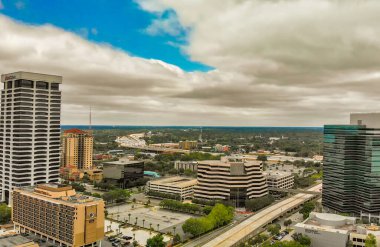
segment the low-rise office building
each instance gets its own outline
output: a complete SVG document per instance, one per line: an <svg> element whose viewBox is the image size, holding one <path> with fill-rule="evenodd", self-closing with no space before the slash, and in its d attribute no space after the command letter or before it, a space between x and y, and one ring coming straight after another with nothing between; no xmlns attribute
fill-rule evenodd
<svg viewBox="0 0 380 247"><path fill-rule="evenodd" d="M274 172L268 172L264 173L267 180L268 187L271 188L285 189L289 189L293 188L294 184L294 177L290 172L286 172L276 171Z"/></svg>
<svg viewBox="0 0 380 247"><path fill-rule="evenodd" d="M179 144L179 148L181 149L188 150L192 150L197 148L198 142L196 141L180 141Z"/></svg>
<svg viewBox="0 0 380 247"><path fill-rule="evenodd" d="M196 161L175 161L174 166L175 169L180 170L182 169L185 170L197 171L198 162Z"/></svg>
<svg viewBox="0 0 380 247"><path fill-rule="evenodd" d="M313 247L339 247L346 246L349 239L350 233L355 230L355 217L349 217L333 214L322 213L318 213L312 212L309 217L303 223L299 223L295 225L295 231L302 234L307 235L311 240Z"/></svg>
<svg viewBox="0 0 380 247"><path fill-rule="evenodd" d="M377 245L376 246L380 247L380 227L375 225L359 225L356 227L356 231L350 233L350 241L352 242L353 246L354 247L365 247L365 242L367 238L368 235L371 234L376 238Z"/></svg>
<svg viewBox="0 0 380 247"><path fill-rule="evenodd" d="M147 191L153 191L161 193L177 195L180 199L181 200L192 198L194 193L194 188L197 183L197 179L193 179L184 177L176 176L177 177L172 177L166 178L150 181L147 182Z"/></svg>
<svg viewBox="0 0 380 247"><path fill-rule="evenodd" d="M92 169L88 170L84 170L83 172L83 176L86 175L87 175L89 180L95 182L99 183L100 182L102 181L103 177L103 171L100 169Z"/></svg>
<svg viewBox="0 0 380 247"><path fill-rule="evenodd" d="M12 219L17 230L21 233L30 233L39 235L46 240L62 246L77 247L91 245L96 245L104 238L104 203L102 199L91 197L76 193L73 187L56 184L45 184L32 187L15 188L12 194L13 199L12 212Z"/></svg>
<svg viewBox="0 0 380 247"><path fill-rule="evenodd" d="M248 161L242 158L236 157L222 157L221 160L199 161L197 173L198 183L195 188L194 195L195 198L206 200L228 200L235 201L238 206L244 206L245 200L264 196L268 194L268 187L262 171L262 163L258 161Z"/></svg>
<svg viewBox="0 0 380 247"><path fill-rule="evenodd" d="M130 183L144 177L144 161L131 161L124 159L122 159L118 161L107 162L103 163L103 177L104 181L115 185L121 188L128 188Z"/></svg>

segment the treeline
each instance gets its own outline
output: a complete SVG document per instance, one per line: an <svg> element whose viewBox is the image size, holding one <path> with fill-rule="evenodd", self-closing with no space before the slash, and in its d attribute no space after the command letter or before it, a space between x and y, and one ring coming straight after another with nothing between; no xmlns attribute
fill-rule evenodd
<svg viewBox="0 0 380 247"><path fill-rule="evenodd" d="M117 202L124 202L129 199L132 193L131 192L131 191L123 189L116 189L112 190L103 194L102 196L103 200L104 200L109 203Z"/></svg>
<svg viewBox="0 0 380 247"><path fill-rule="evenodd" d="M272 195L268 195L262 197L248 200L247 199L245 203L246 209L247 209L251 211L257 211L268 206L274 202L275 200L273 196Z"/></svg>
<svg viewBox="0 0 380 247"><path fill-rule="evenodd" d="M11 218L11 208L6 205L8 204L2 203L0 205L0 224L5 224L10 222Z"/></svg>
<svg viewBox="0 0 380 247"><path fill-rule="evenodd" d="M188 213L199 214L203 212L201 207L199 205L187 203L183 203L179 201L174 200L170 200L166 199L166 200L161 201L159 205L163 208L172 210L177 211L185 212Z"/></svg>
<svg viewBox="0 0 380 247"><path fill-rule="evenodd" d="M185 222L182 226L183 231L192 235L193 236L199 236L205 233L229 223L232 221L234 214L234 208L230 207L227 207L222 204L216 204L208 215L203 217L197 218L191 218L185 221Z"/></svg>
<svg viewBox="0 0 380 247"><path fill-rule="evenodd" d="M174 200L179 200L181 199L179 194L172 194L159 192L150 190L146 194L149 196L161 198L173 199Z"/></svg>

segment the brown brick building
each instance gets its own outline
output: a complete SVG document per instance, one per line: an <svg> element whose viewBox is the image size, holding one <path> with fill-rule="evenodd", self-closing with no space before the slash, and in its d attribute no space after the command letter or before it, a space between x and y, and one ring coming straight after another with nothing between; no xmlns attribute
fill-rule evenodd
<svg viewBox="0 0 380 247"><path fill-rule="evenodd" d="M13 191L13 197L12 218L17 229L21 232L28 232L40 235L49 241L60 244L64 246L76 247L88 245L96 246L104 236L104 203L102 199L95 198L76 193L71 186L64 186L56 184L46 184L33 187L28 187L18 188Z"/></svg>

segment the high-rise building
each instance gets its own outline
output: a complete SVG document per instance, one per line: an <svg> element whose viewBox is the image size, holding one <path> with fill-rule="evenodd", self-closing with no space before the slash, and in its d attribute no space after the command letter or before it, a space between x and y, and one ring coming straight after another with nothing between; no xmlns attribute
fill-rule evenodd
<svg viewBox="0 0 380 247"><path fill-rule="evenodd" d="M65 130L63 135L62 142L62 165L66 167L69 166L73 166L79 169L92 169L93 153L93 136L91 131L85 131L78 129L74 128L74 129Z"/></svg>
<svg viewBox="0 0 380 247"><path fill-rule="evenodd" d="M69 186L54 184L41 184L41 185L17 188L14 189L12 193L13 200L12 217L16 230L21 233L31 233L39 236L49 242L57 245L70 247L89 246L97 246L104 236L104 202L102 199L78 194Z"/></svg>
<svg viewBox="0 0 380 247"><path fill-rule="evenodd" d="M224 157L220 160L199 161L197 169L197 175L198 183L195 187L194 192L194 197L199 199L210 200L225 200L234 201L239 206L244 205L245 200L261 197L268 194L268 188L265 177L262 172L262 164L258 161L248 161L243 158L229 157Z"/></svg>
<svg viewBox="0 0 380 247"><path fill-rule="evenodd" d="M328 210L333 212L348 213L357 216L366 217L380 220L380 114L372 114L351 114L351 125L326 125L324 128L324 146L323 185L322 204Z"/></svg>
<svg viewBox="0 0 380 247"><path fill-rule="evenodd" d="M3 85L1 92L0 138L0 185L1 201L9 201L10 197L10 193L14 187L26 186L43 183L58 182L59 178L60 154L60 122L61 100L60 83L62 83L62 77L58 76L41 74L26 72L18 72L14 73L1 75L1 81Z"/></svg>

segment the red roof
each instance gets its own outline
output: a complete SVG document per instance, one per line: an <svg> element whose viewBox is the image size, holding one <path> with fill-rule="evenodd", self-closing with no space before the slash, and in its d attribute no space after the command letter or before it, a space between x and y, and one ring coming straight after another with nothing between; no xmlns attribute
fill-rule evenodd
<svg viewBox="0 0 380 247"><path fill-rule="evenodd" d="M80 134L84 134L88 133L84 131L76 128L72 128L74 129L65 130L64 133L67 134L65 133Z"/></svg>

